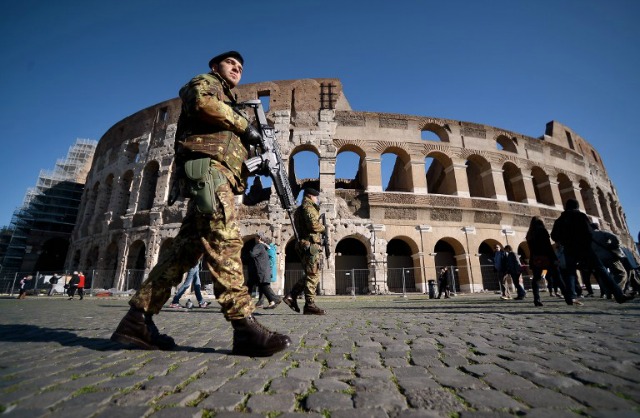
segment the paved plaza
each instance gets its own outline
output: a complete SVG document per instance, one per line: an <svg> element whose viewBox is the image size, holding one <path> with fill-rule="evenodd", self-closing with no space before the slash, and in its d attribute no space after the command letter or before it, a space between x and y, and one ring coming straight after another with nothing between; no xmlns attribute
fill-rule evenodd
<svg viewBox="0 0 640 418"><path fill-rule="evenodd" d="M249 358L230 355L232 330L215 303L209 308L181 312L166 309L155 319L160 330L174 337L180 349L170 352L127 349L108 339L128 307L126 298L88 298L70 301L63 297L30 296L26 300L0 299L0 417L9 417L267 417L491 417L514 416L539 417L640 417L640 300L621 305L606 299L585 299L585 306L566 306L563 300L543 294L544 307L534 308L530 294L525 301L501 301L496 294L459 295L447 300L428 299L426 295L346 297L319 297L318 305L328 310L327 316L305 316L295 313L282 303L276 310L256 310L256 317L267 327L290 335L294 344L287 350L270 358Z"/></svg>

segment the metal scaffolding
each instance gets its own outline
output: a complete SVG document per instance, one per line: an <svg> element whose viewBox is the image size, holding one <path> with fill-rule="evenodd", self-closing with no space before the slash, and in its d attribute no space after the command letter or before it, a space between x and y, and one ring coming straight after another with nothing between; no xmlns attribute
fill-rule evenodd
<svg viewBox="0 0 640 418"><path fill-rule="evenodd" d="M2 276L20 271L26 254L30 251L29 236L37 232L41 240L46 238L48 234L54 234L58 237L63 236L70 236L75 223L87 174L88 174L96 147L97 141L86 139L79 139L70 147L66 158L56 160L55 170L41 170L35 187L30 188L26 191L22 206L15 211L12 218L10 228L12 235L2 260Z"/></svg>

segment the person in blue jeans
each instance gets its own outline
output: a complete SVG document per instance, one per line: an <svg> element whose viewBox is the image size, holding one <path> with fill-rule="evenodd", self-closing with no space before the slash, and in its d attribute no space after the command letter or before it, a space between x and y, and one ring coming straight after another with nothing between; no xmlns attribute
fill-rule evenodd
<svg viewBox="0 0 640 418"><path fill-rule="evenodd" d="M188 271L186 279L182 285L175 294L169 308L180 309L184 309L179 303L181 296L190 288L192 283L193 283L194 290L198 304L199 308L205 308L210 304L204 300L201 291L201 284L199 272L200 272L200 260Z"/></svg>

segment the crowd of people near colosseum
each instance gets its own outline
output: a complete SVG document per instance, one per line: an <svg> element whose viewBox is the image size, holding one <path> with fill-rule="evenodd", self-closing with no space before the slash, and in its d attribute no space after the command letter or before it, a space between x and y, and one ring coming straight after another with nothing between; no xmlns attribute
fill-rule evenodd
<svg viewBox="0 0 640 418"><path fill-rule="evenodd" d="M583 305L582 298L595 296L590 280L593 275L600 288L600 297L610 299L614 298L618 303L624 303L634 298L640 289L640 280L638 276L638 262L631 251L620 246L620 241L613 233L600 230L597 224L591 222L586 214L579 210L579 202L570 198L565 204L565 209L553 225L551 233L547 231L543 219L537 216L532 217L526 236L526 241L530 251L529 266L531 273L533 300L534 306L543 306L540 293L545 279L550 297L562 297L568 305ZM517 290L516 300L525 299L526 293L522 285L521 274L522 268L518 257L507 244L504 249L497 245L494 254L494 267L501 284L501 299L511 299L509 279Z"/></svg>

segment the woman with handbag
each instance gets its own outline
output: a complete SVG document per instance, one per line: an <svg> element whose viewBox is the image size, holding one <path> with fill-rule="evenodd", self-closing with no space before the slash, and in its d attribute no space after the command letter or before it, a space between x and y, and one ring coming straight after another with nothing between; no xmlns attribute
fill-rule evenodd
<svg viewBox="0 0 640 418"><path fill-rule="evenodd" d="M532 287L535 306L543 306L540 296L540 285L543 270L547 271L546 276L548 280L554 280L559 286L563 294L566 294L563 282L561 277L558 260L556 253L551 243L550 237L542 219L535 215L531 220L529 228L526 235L526 239L530 252L530 267L533 273L532 280ZM582 305L582 303L576 300L572 300L569 304Z"/></svg>

